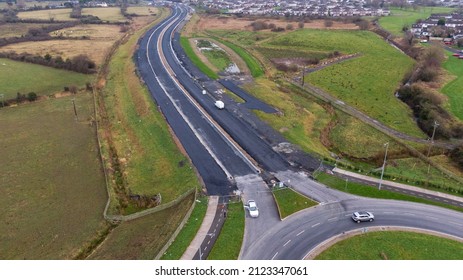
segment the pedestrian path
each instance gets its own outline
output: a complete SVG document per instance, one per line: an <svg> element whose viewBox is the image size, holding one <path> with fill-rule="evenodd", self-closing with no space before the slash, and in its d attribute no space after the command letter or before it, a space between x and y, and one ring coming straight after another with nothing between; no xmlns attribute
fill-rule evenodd
<svg viewBox="0 0 463 280"><path fill-rule="evenodd" d="M447 199L462 202L463 204L463 197L456 196L445 193L430 190L413 186L386 180L382 180L382 186L388 186L411 191L425 194L443 198L443 199ZM359 179L365 181L379 185L380 179L363 175L356 173L337 168L334 168L332 171L337 174L346 176Z"/></svg>
<svg viewBox="0 0 463 280"><path fill-rule="evenodd" d="M202 223L195 237L192 241L187 249L182 256L180 260L192 260L198 251L200 246L205 238L211 226L215 216L218 204L219 196L209 196L209 200L207 209L206 214Z"/></svg>

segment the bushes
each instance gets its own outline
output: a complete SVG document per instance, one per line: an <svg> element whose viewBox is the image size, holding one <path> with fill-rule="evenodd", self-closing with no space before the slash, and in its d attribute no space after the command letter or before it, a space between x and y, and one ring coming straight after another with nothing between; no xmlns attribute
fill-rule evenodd
<svg viewBox="0 0 463 280"><path fill-rule="evenodd" d="M85 55L80 55L64 60L60 56L52 57L51 55L47 54L42 57L42 56L25 53L18 54L15 52L8 52L4 53L0 53L0 58L6 58L18 61L31 63L38 64L55 68L68 70L86 74L91 74L96 73L96 64L89 58Z"/></svg>

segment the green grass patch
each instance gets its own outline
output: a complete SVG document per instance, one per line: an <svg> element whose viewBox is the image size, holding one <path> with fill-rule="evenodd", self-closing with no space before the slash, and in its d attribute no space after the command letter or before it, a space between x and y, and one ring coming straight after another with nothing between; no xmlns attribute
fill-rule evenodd
<svg viewBox="0 0 463 280"><path fill-rule="evenodd" d="M457 241L435 236L410 232L390 231L392 232L373 232L356 236L350 238L339 242L326 250L316 257L317 260L414 260L459 260L463 259L463 243Z"/></svg>
<svg viewBox="0 0 463 280"><path fill-rule="evenodd" d="M169 247L161 259L166 260L179 260L190 244L195 237L202 223L206 213L207 209L208 201L207 197L202 197L197 200L193 211L190 217L174 241Z"/></svg>
<svg viewBox="0 0 463 280"><path fill-rule="evenodd" d="M391 15L389 16L382 17L378 20L381 27L393 34L398 36L403 33L402 28L405 26L411 27L418 19L425 19L429 17L433 13L449 13L455 10L454 8L440 7L420 7L416 10L409 8L402 9L390 7Z"/></svg>
<svg viewBox="0 0 463 280"><path fill-rule="evenodd" d="M191 189L199 186L198 180L189 160L180 152L172 137L164 118L153 101L147 89L141 85L139 80L135 73L135 67L132 57L138 39L143 33L143 29L129 39L115 54L110 64L110 70L104 92L107 114L112 125L111 130L114 143L129 191L133 194L139 194L152 195L160 193L162 197L162 204L171 201ZM116 202L110 209L115 212Z"/></svg>
<svg viewBox="0 0 463 280"><path fill-rule="evenodd" d="M298 145L304 150L312 153L314 152L324 156L329 157L329 152L320 141L320 136L323 130L328 124L332 118L329 113L308 94L301 91L296 87L284 83L280 85L263 78L255 79L255 83L246 85L245 89L260 99L270 104L272 104L282 112L282 114L267 114L260 111L253 112L282 134L290 142Z"/></svg>
<svg viewBox="0 0 463 280"><path fill-rule="evenodd" d="M117 259L128 260L139 260L143 259L150 260L154 259L168 241L178 227L191 206L195 197L194 192L176 205L158 212L126 222L124 222L111 232L101 246L97 248L93 254L89 256L89 259L106 259L113 260Z"/></svg>
<svg viewBox="0 0 463 280"><path fill-rule="evenodd" d="M270 38L276 37L279 33L271 32L254 32L248 31L226 30L208 30L207 32L211 34L215 37L227 38L227 39L237 43L238 44L244 46L252 46Z"/></svg>
<svg viewBox="0 0 463 280"><path fill-rule="evenodd" d="M273 194L278 205L279 209L280 218L283 219L292 214L304 209L317 205L316 202L298 193L289 188L285 188L281 189L277 189L273 190Z"/></svg>
<svg viewBox="0 0 463 280"><path fill-rule="evenodd" d="M0 241L0 259L70 259L101 230L107 225L102 216L107 199L104 177L98 153L98 146L95 136L95 128L89 121L93 115L93 99L90 92L73 96L46 100L18 106L1 108L0 113L1 123L0 136L2 149L0 160L2 175L0 179L1 191L0 201L5 208L0 218L0 230L2 237ZM75 122L72 101L74 97L80 122Z"/></svg>
<svg viewBox="0 0 463 280"><path fill-rule="evenodd" d="M378 187L374 187L348 181L339 178L334 176L323 173L321 173L317 176L317 180L326 185L330 187L344 192L349 193L360 196L373 198L386 199L400 200L420 203L438 206L446 208L463 212L462 208L442 203L432 201L412 196L402 194L385 190L378 190Z"/></svg>
<svg viewBox="0 0 463 280"><path fill-rule="evenodd" d="M338 51L345 54L361 53L360 57L335 64L321 70L306 75L306 81L321 88L354 107L359 109L370 116L395 129L419 137L425 137L423 132L419 129L413 119L410 108L394 96L394 92L407 72L412 69L414 63L412 59L393 48L372 32L353 30L313 30L306 29L294 31L266 42L264 45L289 48L299 50L328 51L326 52Z"/></svg>
<svg viewBox="0 0 463 280"><path fill-rule="evenodd" d="M218 49L215 49L211 50L205 50L201 52L206 56L206 57L209 61L212 64L221 71L224 71L231 63L231 61L227 54L222 50Z"/></svg>
<svg viewBox="0 0 463 280"><path fill-rule="evenodd" d="M237 260L238 258L242 243L244 234L245 217L244 208L241 202L237 203L232 203L228 205L227 216L224 224L219 236L214 245L208 257L209 260Z"/></svg>
<svg viewBox="0 0 463 280"><path fill-rule="evenodd" d="M181 37L180 40L181 45L184 50L186 54L195 66L206 75L210 78L216 80L214 79L218 79L218 75L205 64L201 61L201 59L197 56L192 47L190 44L189 39L185 37Z"/></svg>
<svg viewBox="0 0 463 280"><path fill-rule="evenodd" d="M273 59L284 58L296 58L313 59L317 59L321 60L328 57L329 52L321 51L312 51L298 50L294 50L287 48L264 47L256 47L256 50L262 54L269 60Z"/></svg>
<svg viewBox="0 0 463 280"><path fill-rule="evenodd" d="M86 75L82 74L29 63L19 62L7 59L0 58L0 93L4 94L5 100L16 98L18 91L22 94L26 94L30 92L34 92L38 95L49 95L63 90L65 86L70 86L74 85L78 87L85 87L86 82L90 82L94 79L94 75Z"/></svg>
<svg viewBox="0 0 463 280"><path fill-rule="evenodd" d="M455 116L461 120L463 120L463 96L462 92L463 86L463 62L462 60L452 56L450 52L447 52L448 57L446 61L443 63L443 67L453 75L455 76L455 79L447 83L440 91L445 94L449 97L449 106L451 111Z"/></svg>

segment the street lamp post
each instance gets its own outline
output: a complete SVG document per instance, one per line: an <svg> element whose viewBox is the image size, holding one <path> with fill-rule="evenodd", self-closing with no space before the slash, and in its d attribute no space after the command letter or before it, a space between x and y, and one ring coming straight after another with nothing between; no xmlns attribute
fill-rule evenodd
<svg viewBox="0 0 463 280"><path fill-rule="evenodd" d="M431 136L430 144L428 149L427 156L429 158L432 147L434 143L434 139L435 133L436 130L439 125L440 124L436 121L434 121L432 137ZM429 162L428 167L427 174L429 174L430 170L430 164Z"/></svg>
<svg viewBox="0 0 463 280"><path fill-rule="evenodd" d="M379 185L379 190L381 190L382 183L385 167L386 163L387 155L388 150L389 142L388 142L383 145L386 147L384 159L382 167L382 169Z"/></svg>

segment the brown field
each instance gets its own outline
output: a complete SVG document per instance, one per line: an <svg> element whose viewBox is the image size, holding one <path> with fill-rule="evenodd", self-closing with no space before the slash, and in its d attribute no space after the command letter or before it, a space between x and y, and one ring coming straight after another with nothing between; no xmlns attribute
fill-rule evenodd
<svg viewBox="0 0 463 280"><path fill-rule="evenodd" d="M111 260L118 259L123 259L127 260L136 259L154 259L157 254L167 242L177 228L191 206L195 197L194 193L176 205L166 209L131 221L125 222L112 231L105 241L97 248L93 254L89 256L89 259L107 259Z"/></svg>
<svg viewBox="0 0 463 280"><path fill-rule="evenodd" d="M107 52L112 45L114 41L104 41L82 40L49 40L51 41L30 42L26 42L12 45L8 45L0 48L0 51L14 51L18 53L24 52L41 55L49 54L53 56L61 55L64 59L76 56L82 54L87 54L98 65L102 62Z"/></svg>
<svg viewBox="0 0 463 280"><path fill-rule="evenodd" d="M127 12L130 14L136 14L140 16L148 16L153 15L158 13L158 12L157 8L149 6L130 6L129 8L128 6Z"/></svg>
<svg viewBox="0 0 463 280"><path fill-rule="evenodd" d="M94 128L88 121L92 117L93 103L92 94L84 93L78 95L47 100L0 109L0 118L2 122L0 132L1 146L0 167L2 171L0 178L0 201L4 210L0 218L0 259L66 259L73 258L83 246L93 239L96 233L106 225L102 215L107 199L104 176L101 170ZM75 121L71 99L74 97L80 122Z"/></svg>
<svg viewBox="0 0 463 280"><path fill-rule="evenodd" d="M109 7L107 8L83 8L82 10L82 14L83 16L87 15L91 15L96 16L102 20L104 21L115 22L123 22L128 20L122 15L119 7Z"/></svg>
<svg viewBox="0 0 463 280"><path fill-rule="evenodd" d="M200 18L196 26L197 30L199 31L215 29L222 30L243 30L252 31L252 27L250 25L255 19L238 18L228 17L206 16ZM305 23L304 28L315 29L359 29L356 25L351 23L347 24L340 22L333 21L333 26L327 28L324 24L324 20L314 20L309 23ZM292 24L295 30L298 26L298 21L287 21L280 19L264 19L265 22L270 23L274 23L278 27L286 28L287 24ZM264 30L270 32L270 30Z"/></svg>
<svg viewBox="0 0 463 280"><path fill-rule="evenodd" d="M35 19L48 20L52 19L62 21L68 21L77 20L70 17L71 9L50 9L46 10L39 10L35 11L19 12L17 16L21 19Z"/></svg>
<svg viewBox="0 0 463 280"><path fill-rule="evenodd" d="M89 24L84 25L79 25L74 27L63 29L50 33L51 36L61 36L73 38L79 38L83 36L88 36L91 40L104 41L109 41L113 42L120 38L124 34L120 32L120 27L116 25Z"/></svg>
<svg viewBox="0 0 463 280"><path fill-rule="evenodd" d="M20 23L3 23L5 24L0 24L0 38L15 37L27 34L28 30L31 28L40 28L43 26L47 26L50 24L40 24Z"/></svg>

